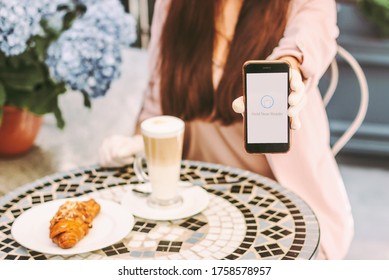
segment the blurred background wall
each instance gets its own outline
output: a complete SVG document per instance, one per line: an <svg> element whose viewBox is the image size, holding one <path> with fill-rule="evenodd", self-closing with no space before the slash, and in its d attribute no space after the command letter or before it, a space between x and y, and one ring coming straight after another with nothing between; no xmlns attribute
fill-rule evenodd
<svg viewBox="0 0 389 280"><path fill-rule="evenodd" d="M346 146L343 151L355 154L365 154L389 156L389 118L388 114L389 94L389 43L388 34L384 35L375 24L365 16L365 13L370 12L357 5L355 1L338 1L338 25L340 29L340 35L338 39L338 43L352 54L360 64L366 76L370 92L369 107L364 122L356 134ZM331 135L336 138L346 129L350 122L355 116L357 112L359 104L359 88L356 77L349 66L344 63L345 62L338 58L339 72L339 83L336 92L327 109L331 124ZM321 87L323 92L328 79L328 75L321 80ZM389 1L387 1L387 10L382 11L389 16ZM378 19L378 15L370 14L374 16ZM370 0L370 4L375 2Z"/></svg>

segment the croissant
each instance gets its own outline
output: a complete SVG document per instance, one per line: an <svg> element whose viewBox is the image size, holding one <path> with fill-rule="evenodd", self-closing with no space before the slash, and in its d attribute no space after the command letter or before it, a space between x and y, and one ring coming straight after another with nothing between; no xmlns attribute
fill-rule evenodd
<svg viewBox="0 0 389 280"><path fill-rule="evenodd" d="M93 219L97 216L100 211L100 205L93 199L81 202L75 201L68 201L61 205L57 212L50 222L50 237L54 243L56 243L60 248L67 249L73 247L84 237L88 234L89 230L92 226Z"/></svg>

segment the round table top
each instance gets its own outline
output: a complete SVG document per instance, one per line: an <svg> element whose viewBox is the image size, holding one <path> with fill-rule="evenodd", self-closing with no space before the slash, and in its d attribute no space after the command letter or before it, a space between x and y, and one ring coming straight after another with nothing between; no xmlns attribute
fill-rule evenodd
<svg viewBox="0 0 389 280"><path fill-rule="evenodd" d="M210 200L208 207L199 214L179 220L165 221L157 221L135 218L134 226L127 236L120 241L107 247L91 252L71 256L55 255L46 255L23 247L14 240L11 234L12 225L15 219L25 211L38 204L58 199L84 196L115 201L119 203L121 199L138 181L131 164L120 168L102 168L98 166L77 169L67 172L53 174L23 186L0 198L0 259L193 259L311 259L316 255L319 242L319 225L313 212L303 200L277 183L269 179L247 171L209 163L190 161L182 161L181 179L202 187L208 192Z"/></svg>

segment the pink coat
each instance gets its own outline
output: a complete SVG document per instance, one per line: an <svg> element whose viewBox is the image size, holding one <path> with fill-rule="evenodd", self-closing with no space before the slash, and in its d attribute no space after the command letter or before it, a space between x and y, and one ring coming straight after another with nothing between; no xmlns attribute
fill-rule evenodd
<svg viewBox="0 0 389 280"><path fill-rule="evenodd" d="M320 248L321 254L330 259L342 259L346 254L353 235L353 221L349 203L342 179L329 145L329 129L327 117L317 85L319 80L336 54L338 30L336 23L336 9L334 0L292 0L288 21L284 35L280 42L268 59L277 59L286 55L292 55L300 60L302 73L306 80L308 102L300 115L302 126L298 131L292 131L292 145L289 153L280 155L265 155L276 178L279 183L297 194L309 204L317 216L320 224L321 238ZM149 48L150 83L139 120L161 114L159 91L159 77L155 67L158 55L158 41L170 1L164 0L156 3L152 29L152 37ZM243 145L243 134L240 143L232 143L238 145Z"/></svg>

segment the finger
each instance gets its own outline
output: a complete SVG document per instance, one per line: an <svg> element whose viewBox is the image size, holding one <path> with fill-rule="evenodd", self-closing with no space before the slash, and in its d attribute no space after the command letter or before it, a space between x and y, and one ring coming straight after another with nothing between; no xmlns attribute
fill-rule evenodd
<svg viewBox="0 0 389 280"><path fill-rule="evenodd" d="M102 166L106 167L109 163L110 152L109 151L106 140L105 140L99 150L99 164Z"/></svg>
<svg viewBox="0 0 389 280"><path fill-rule="evenodd" d="M243 96L237 98L233 101L232 106L233 110L237 113L243 114L245 110L244 102L243 97Z"/></svg>
<svg viewBox="0 0 389 280"><path fill-rule="evenodd" d="M300 129L301 127L301 122L299 116L296 116L292 118L291 127L291 129L296 130Z"/></svg>
<svg viewBox="0 0 389 280"><path fill-rule="evenodd" d="M140 135L136 135L130 138L128 137L121 139L120 143L116 143L116 145L117 146L113 147L115 150L115 157L121 158L123 157L130 158L135 154L144 151L143 137Z"/></svg>
<svg viewBox="0 0 389 280"><path fill-rule="evenodd" d="M114 147L110 146L111 147L106 147L106 149L102 150L102 152L100 158L100 164L105 167L119 167L124 165L125 164L130 162L130 160L125 157L122 158L117 156L118 155L114 153L118 152L114 150Z"/></svg>
<svg viewBox="0 0 389 280"><path fill-rule="evenodd" d="M136 135L131 138L132 142L133 151L132 152L133 154L137 154L137 153L145 151L144 150L144 143L142 135Z"/></svg>
<svg viewBox="0 0 389 280"><path fill-rule="evenodd" d="M130 145L122 143L122 145L115 147L114 146L115 151L114 153L116 158L130 157L131 156L134 154L133 149L134 148Z"/></svg>
<svg viewBox="0 0 389 280"><path fill-rule="evenodd" d="M292 74L290 86L291 90L292 90L288 100L289 104L293 106L298 104L301 100L302 99L304 94L305 94L305 85L302 80L302 76L301 76L300 72L295 69L292 69Z"/></svg>
<svg viewBox="0 0 389 280"><path fill-rule="evenodd" d="M290 106L288 110L288 116L293 118L294 117L298 116L300 112L307 102L307 98L305 94L304 94L301 101L296 105L294 106Z"/></svg>
<svg viewBox="0 0 389 280"><path fill-rule="evenodd" d="M129 164L130 163L132 159L132 155L127 155L129 156L119 158L115 158L112 164L113 164L117 167Z"/></svg>
<svg viewBox="0 0 389 280"><path fill-rule="evenodd" d="M117 157L117 153L118 147L121 141L120 137L116 135L114 135L104 140L102 145L99 151L99 161L102 166L109 167L115 167L119 166L115 163L115 158Z"/></svg>
<svg viewBox="0 0 389 280"><path fill-rule="evenodd" d="M305 91L292 91L289 96L288 99L288 103L292 106L294 106L301 102L301 101L305 94Z"/></svg>
<svg viewBox="0 0 389 280"><path fill-rule="evenodd" d="M99 155L99 164L104 167L111 167L111 161L112 161L110 157L109 156L106 151L101 151Z"/></svg>
<svg viewBox="0 0 389 280"><path fill-rule="evenodd" d="M293 91L297 91L302 89L301 88L305 87L301 74L298 70L294 69L292 69L291 74L290 82L290 86Z"/></svg>

